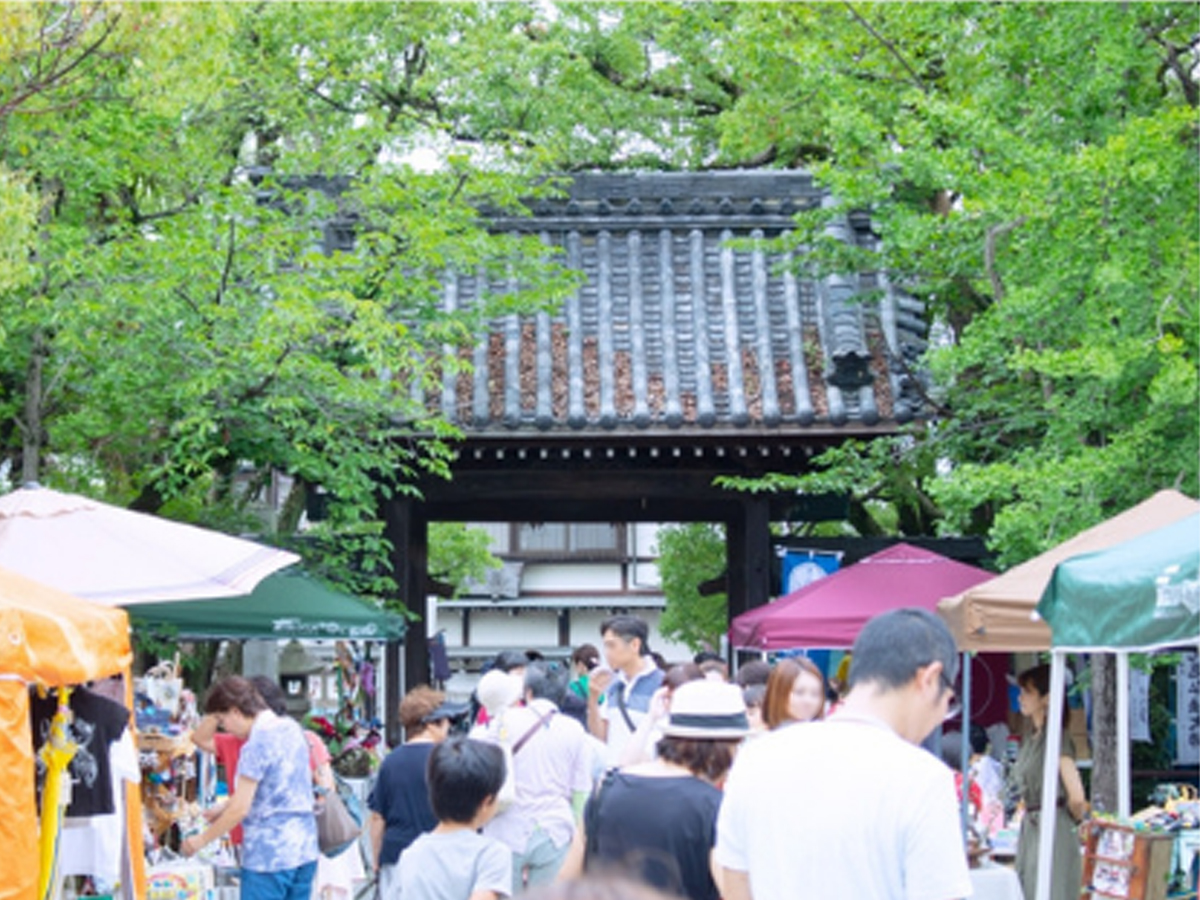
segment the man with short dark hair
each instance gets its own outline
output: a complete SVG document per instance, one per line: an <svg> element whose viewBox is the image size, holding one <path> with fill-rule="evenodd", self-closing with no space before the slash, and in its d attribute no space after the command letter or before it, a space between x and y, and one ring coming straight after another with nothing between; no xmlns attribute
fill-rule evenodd
<svg viewBox="0 0 1200 900"><path fill-rule="evenodd" d="M761 737L742 748L729 776L720 813L715 858L724 871L723 896L728 900L797 900L853 897L857 900L953 900L972 894L951 769L918 745L945 718L952 701L957 662L954 640L942 620L925 610L900 609L877 616L865 625L854 645L849 678L850 691L838 713L826 721L792 726Z"/></svg>
<svg viewBox="0 0 1200 900"><path fill-rule="evenodd" d="M606 619L601 623L600 630L607 668L597 667L589 677L588 728L593 735L607 744L609 763L615 765L620 759L621 751L649 709L651 699L662 683L663 673L651 659L648 644L648 625L642 618L628 614L619 614Z"/></svg>

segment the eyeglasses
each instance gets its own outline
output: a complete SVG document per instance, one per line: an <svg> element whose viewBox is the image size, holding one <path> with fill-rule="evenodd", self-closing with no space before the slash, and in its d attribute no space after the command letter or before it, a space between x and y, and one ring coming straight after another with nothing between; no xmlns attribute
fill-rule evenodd
<svg viewBox="0 0 1200 900"><path fill-rule="evenodd" d="M944 690L949 693L949 699L947 709L943 717L943 722L957 717L962 711L962 707L957 698L954 691L953 684L948 678L944 669L939 672L939 677Z"/></svg>

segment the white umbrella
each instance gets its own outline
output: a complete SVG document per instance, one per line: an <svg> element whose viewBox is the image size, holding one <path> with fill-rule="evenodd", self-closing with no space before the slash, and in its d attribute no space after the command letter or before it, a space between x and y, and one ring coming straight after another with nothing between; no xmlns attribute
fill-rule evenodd
<svg viewBox="0 0 1200 900"><path fill-rule="evenodd" d="M247 595L263 577L300 559L295 554L236 537L33 485L24 487L0 497L0 565L33 580L94 602L111 605Z"/></svg>

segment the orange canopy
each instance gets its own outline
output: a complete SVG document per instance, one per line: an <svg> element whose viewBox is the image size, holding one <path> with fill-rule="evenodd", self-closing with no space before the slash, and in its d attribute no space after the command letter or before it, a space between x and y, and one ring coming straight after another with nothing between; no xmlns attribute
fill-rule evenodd
<svg viewBox="0 0 1200 900"><path fill-rule="evenodd" d="M953 632L960 650L1015 652L1049 650L1051 645L1050 628L1036 614L1036 607L1058 563L1077 555L1102 550L1184 519L1200 510L1200 503L1175 490L1163 490L1137 505L1079 534L1035 557L938 604L938 611Z"/></svg>
<svg viewBox="0 0 1200 900"><path fill-rule="evenodd" d="M0 881L0 900L36 900L38 880L38 814L35 789L35 766L28 700L29 685L64 686L122 674L131 693L131 649L127 614L122 610L88 603L0 568L0 785L0 843L5 857L4 876ZM135 869L135 891L141 896L141 813L136 791L129 792L135 802L127 804L131 854Z"/></svg>

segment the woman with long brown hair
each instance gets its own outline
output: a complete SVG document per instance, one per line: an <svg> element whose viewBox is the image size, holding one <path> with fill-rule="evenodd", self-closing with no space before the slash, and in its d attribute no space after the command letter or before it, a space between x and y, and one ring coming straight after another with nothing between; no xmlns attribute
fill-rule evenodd
<svg viewBox="0 0 1200 900"><path fill-rule="evenodd" d="M806 656L780 660L773 666L767 682L762 715L768 729L773 730L792 723L815 721L823 718L826 695L826 685L823 672Z"/></svg>

